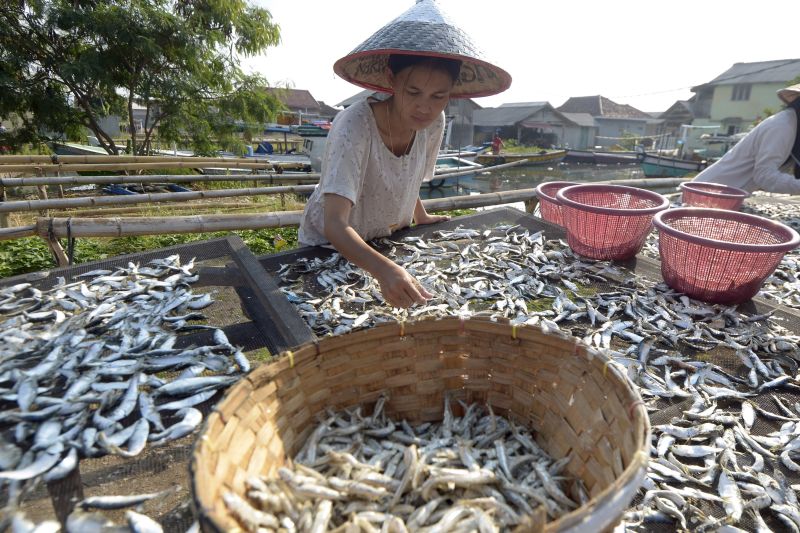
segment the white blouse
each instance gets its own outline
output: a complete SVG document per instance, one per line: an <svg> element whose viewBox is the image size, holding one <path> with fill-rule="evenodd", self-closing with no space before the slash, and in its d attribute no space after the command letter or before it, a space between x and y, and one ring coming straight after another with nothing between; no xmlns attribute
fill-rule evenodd
<svg viewBox="0 0 800 533"><path fill-rule="evenodd" d="M392 153L381 138L370 102L365 98L336 115L328 135L322 162L320 182L308 200L301 221L298 238L301 245L320 245L329 243L324 234L324 194L335 194L348 199L353 204L348 223L365 241L390 235L394 231L410 225L421 185L424 178L433 174L444 131L444 113L425 129L417 131L409 153L399 157Z"/></svg>
<svg viewBox="0 0 800 533"><path fill-rule="evenodd" d="M793 175L783 171L782 167L790 156L798 126L796 114L793 109L786 109L762 121L719 160L697 175L693 181L717 183L731 186L750 191L761 190L778 193L800 194L800 180Z"/></svg>

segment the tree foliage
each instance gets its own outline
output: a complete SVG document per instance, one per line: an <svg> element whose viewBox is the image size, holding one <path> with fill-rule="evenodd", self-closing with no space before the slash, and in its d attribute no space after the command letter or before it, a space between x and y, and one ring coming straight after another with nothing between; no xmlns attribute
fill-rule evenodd
<svg viewBox="0 0 800 533"><path fill-rule="evenodd" d="M280 42L280 30L267 10L250 5L244 0L15 0L0 9L0 118L13 120L15 126L0 143L17 145L64 134L70 136L88 127L109 153L117 153L119 132L102 130L102 118L113 114L124 118L134 153L143 153L157 128L161 141L188 141L198 153L208 153L215 145L234 149L240 132L248 135L275 117L282 104L267 91L268 83L262 76L245 73L240 66L240 57L261 53ZM144 135L134 135L133 105L145 107Z"/></svg>

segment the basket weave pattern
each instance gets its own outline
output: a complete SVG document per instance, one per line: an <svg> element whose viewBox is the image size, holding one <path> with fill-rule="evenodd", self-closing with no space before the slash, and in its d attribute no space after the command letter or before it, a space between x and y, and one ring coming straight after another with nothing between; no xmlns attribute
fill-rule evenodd
<svg viewBox="0 0 800 533"><path fill-rule="evenodd" d="M604 260L624 260L635 256L642 247L652 227L653 215L659 210L667 207L668 203L664 197L656 193L635 188L611 185L578 185L560 190L555 196L561 204L563 220L567 233L567 240L571 249L578 254L595 259Z"/></svg>
<svg viewBox="0 0 800 533"><path fill-rule="evenodd" d="M495 412L537 431L538 442L554 459L570 455L567 474L582 479L592 498L589 503L545 526L544 531L560 531L576 526L575 531L599 531L616 522L637 491L645 473L650 443L648 417L636 390L604 354L598 353L570 338L544 333L537 328L520 328L484 319L447 319L385 325L307 344L272 364L262 366L233 387L211 416L194 450L191 466L193 494L204 531L232 530L238 524L228 514L220 496L229 489L243 496L248 475L273 475L300 449L326 407L337 410L361 404L371 407L383 392L388 393L387 415L414 423L440 420L445 393L456 410L457 401L490 403Z"/></svg>
<svg viewBox="0 0 800 533"><path fill-rule="evenodd" d="M561 206L555 196L556 192L560 189L577 184L573 182L561 181L554 181L540 184L536 188L536 193L539 199L541 217L545 220L561 226L564 225Z"/></svg>
<svg viewBox="0 0 800 533"><path fill-rule="evenodd" d="M657 221L659 232L659 247L663 279L672 288L703 301L727 304L737 304L748 300L757 294L764 281L779 265L786 251L791 250L792 231L764 218L761 226L758 217L743 215L732 211L696 210L689 208L664 213Z"/></svg>
<svg viewBox="0 0 800 533"><path fill-rule="evenodd" d="M690 206L726 209L735 211L740 209L745 199L749 196L748 192L737 188L719 184L700 182L680 183L680 188L682 192L682 203Z"/></svg>

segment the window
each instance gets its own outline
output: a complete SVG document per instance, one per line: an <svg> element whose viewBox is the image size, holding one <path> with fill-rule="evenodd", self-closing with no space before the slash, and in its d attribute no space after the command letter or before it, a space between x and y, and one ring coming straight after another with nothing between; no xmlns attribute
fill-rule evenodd
<svg viewBox="0 0 800 533"><path fill-rule="evenodd" d="M729 125L727 128L727 135L730 136L736 134L738 128L734 125Z"/></svg>
<svg viewBox="0 0 800 533"><path fill-rule="evenodd" d="M732 101L744 101L749 100L750 97L751 85L747 84L742 84L738 85L734 85L732 93Z"/></svg>

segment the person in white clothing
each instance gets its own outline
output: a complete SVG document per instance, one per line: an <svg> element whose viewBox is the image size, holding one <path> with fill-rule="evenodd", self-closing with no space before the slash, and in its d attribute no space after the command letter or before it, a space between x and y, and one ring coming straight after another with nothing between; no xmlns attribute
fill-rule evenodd
<svg viewBox="0 0 800 533"><path fill-rule="evenodd" d="M302 217L298 238L301 245L331 245L349 260L371 273L379 283L383 298L391 305L404 308L427 300L432 296L404 269L371 247L366 241L385 236L412 223L431 224L448 218L427 213L419 197L419 188L425 177L432 176L444 132L444 110L450 98L484 96L500 92L510 85L511 78L505 71L479 58L468 37L445 17L433 0L419 0L412 8L385 26L334 65L334 71L344 79L360 86L390 93L386 100L366 99L355 103L337 115L329 133L323 158L320 182L308 201Z"/></svg>
<svg viewBox="0 0 800 533"><path fill-rule="evenodd" d="M786 108L761 122L720 159L698 174L693 181L716 183L736 187L750 192L760 190L778 193L800 194L800 134L798 126L800 122L800 83L778 91L779 98L786 103Z"/></svg>

